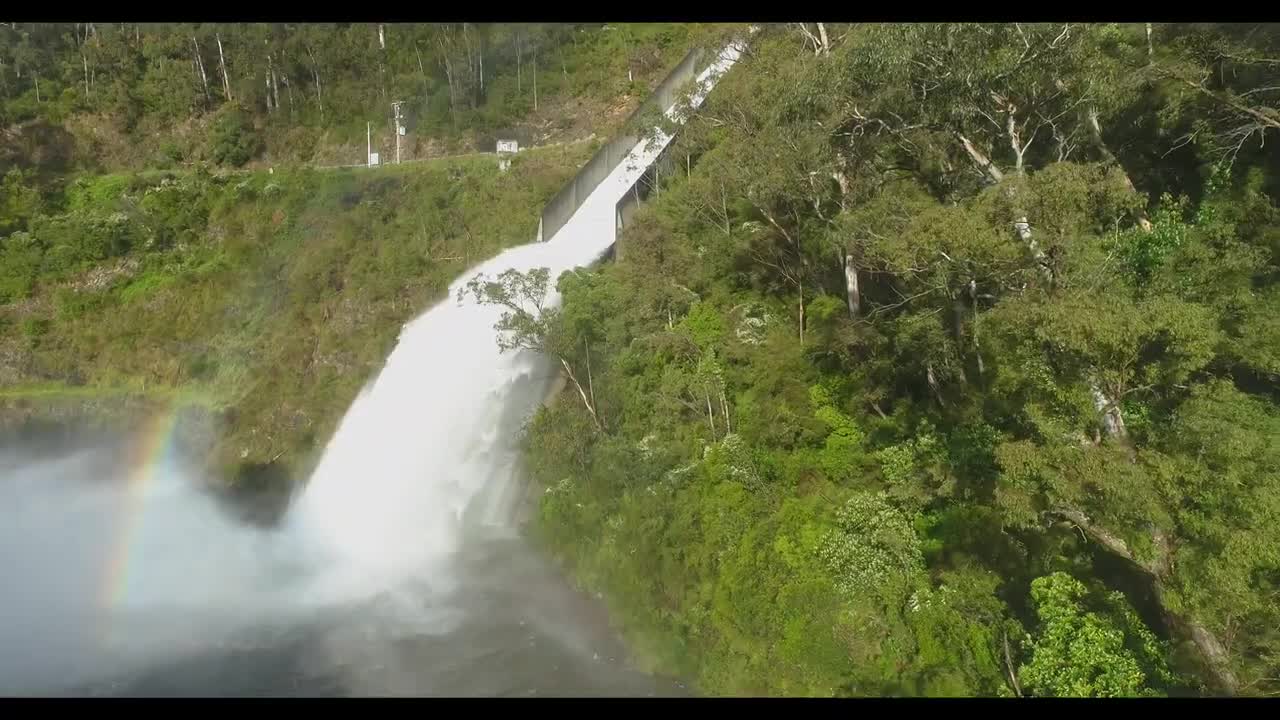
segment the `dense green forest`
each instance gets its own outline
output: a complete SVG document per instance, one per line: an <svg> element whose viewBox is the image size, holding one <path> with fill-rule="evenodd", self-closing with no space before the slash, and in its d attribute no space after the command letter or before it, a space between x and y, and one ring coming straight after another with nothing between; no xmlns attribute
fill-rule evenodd
<svg viewBox="0 0 1280 720"><path fill-rule="evenodd" d="M811 25L764 28L670 148L677 161L620 242L615 263L559 277L563 309L535 316L520 299L549 278L507 276L472 289L511 308L499 326L505 343L545 348L590 381L538 414L526 432L530 465L543 487L540 531L586 586L604 593L635 647L654 668L680 673L713 694L1117 696L1280 693L1280 210L1280 28L1273 25Z"/></svg>

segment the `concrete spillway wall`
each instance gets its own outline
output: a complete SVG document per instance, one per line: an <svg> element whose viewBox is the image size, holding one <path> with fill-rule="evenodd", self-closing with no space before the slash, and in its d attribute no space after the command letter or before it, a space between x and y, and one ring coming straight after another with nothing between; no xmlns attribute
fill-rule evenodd
<svg viewBox="0 0 1280 720"><path fill-rule="evenodd" d="M687 83L695 80L699 73L715 58L702 47L689 52L636 111L629 116L623 126L622 134L606 143L578 173L546 204L540 219L538 241L548 240L563 227L594 190L633 150L641 138L637 125L642 114L655 110L666 111L676 103Z"/></svg>

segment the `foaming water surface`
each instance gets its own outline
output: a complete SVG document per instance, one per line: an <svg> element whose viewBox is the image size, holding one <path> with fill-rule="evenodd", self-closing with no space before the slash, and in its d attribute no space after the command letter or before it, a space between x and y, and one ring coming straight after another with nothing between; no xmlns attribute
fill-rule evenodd
<svg viewBox="0 0 1280 720"><path fill-rule="evenodd" d="M50 459L0 452L0 694L213 695L643 695L680 693L680 687L630 670L596 603L571 590L548 563L521 542L515 517L520 495L517 430L551 386L553 372L546 359L529 352L499 352L493 327L501 311L458 298L458 289L477 274L548 267L552 276L597 261L614 242L616 205L670 140L663 135L639 144L549 241L513 248L467 272L454 283L448 298L407 324L381 372L354 402L331 439L312 477L277 528L259 529L240 524L200 488L199 476L172 447L172 415L162 414L128 446L100 444ZM701 75L695 106L739 54L730 47ZM552 288L547 306L560 300Z"/></svg>

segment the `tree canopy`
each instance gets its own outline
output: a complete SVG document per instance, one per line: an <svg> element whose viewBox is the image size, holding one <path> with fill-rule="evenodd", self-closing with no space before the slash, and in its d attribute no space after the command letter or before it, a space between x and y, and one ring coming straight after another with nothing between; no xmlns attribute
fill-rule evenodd
<svg viewBox="0 0 1280 720"><path fill-rule="evenodd" d="M589 586L605 591L654 665L680 669L715 693L1114 695L1277 693L1280 472L1273 451L1280 386L1274 349L1280 182L1276 25L1012 24L810 25L766 26L668 149L679 161L620 239L620 259L564 284L563 308L590 337L596 401L607 417L601 434L569 434L582 405L558 403L531 422L527 439L533 474L547 485L541 527L548 542Z"/></svg>

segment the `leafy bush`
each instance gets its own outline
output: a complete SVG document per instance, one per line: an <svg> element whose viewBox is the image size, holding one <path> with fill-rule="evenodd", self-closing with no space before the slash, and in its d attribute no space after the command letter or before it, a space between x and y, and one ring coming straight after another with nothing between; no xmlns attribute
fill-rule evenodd
<svg viewBox="0 0 1280 720"><path fill-rule="evenodd" d="M888 495L881 493L859 492L849 499L837 514L836 527L825 537L819 550L819 556L832 575L837 588L848 596L901 592L923 569L922 546L913 526L906 516L888 503Z"/></svg>
<svg viewBox="0 0 1280 720"><path fill-rule="evenodd" d="M0 181L0 238L12 232L25 229L30 219L39 212L42 204L39 192L29 184L23 172L17 168L11 168Z"/></svg>
<svg viewBox="0 0 1280 720"><path fill-rule="evenodd" d="M43 255L43 251L39 244L30 234L23 232L16 232L8 237L0 240L0 301L6 302L26 297L30 292L40 267Z"/></svg>
<svg viewBox="0 0 1280 720"><path fill-rule="evenodd" d="M228 105L219 111L212 125L209 142L211 157L216 163L236 167L242 166L261 151L261 141L253 126L252 119L244 109L237 105Z"/></svg>
<svg viewBox="0 0 1280 720"><path fill-rule="evenodd" d="M1030 692L1046 696L1071 697L1123 697L1155 694L1154 690L1146 686L1148 678L1134 652L1126 647L1126 635L1113 617L1085 608L1087 590L1083 583L1061 571L1032 581L1031 594L1040 623L1039 634L1033 643L1031 660L1019 673ZM1160 652L1155 640L1130 611L1123 616L1123 622L1140 627L1143 653L1161 663ZM1112 603L1123 602L1113 595L1109 598Z"/></svg>

